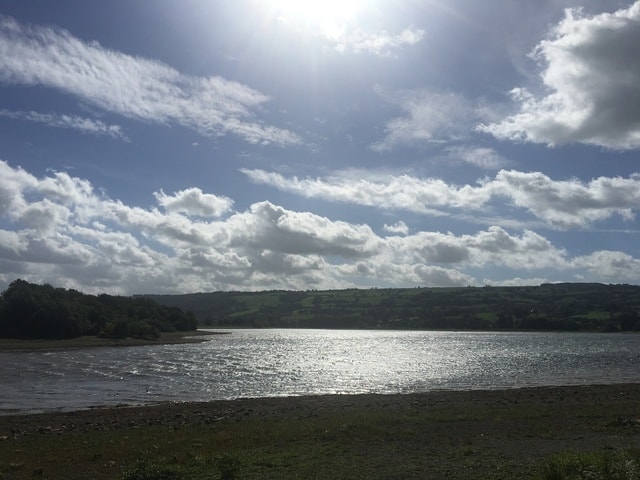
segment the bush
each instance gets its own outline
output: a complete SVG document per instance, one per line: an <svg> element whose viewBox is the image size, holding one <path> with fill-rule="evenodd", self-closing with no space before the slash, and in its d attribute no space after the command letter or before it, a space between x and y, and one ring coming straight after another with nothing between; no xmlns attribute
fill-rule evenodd
<svg viewBox="0 0 640 480"><path fill-rule="evenodd" d="M129 337L129 324L124 320L117 320L119 321L111 322L107 323L104 328L100 334L100 336L106 338L119 339L123 339Z"/></svg>
<svg viewBox="0 0 640 480"><path fill-rule="evenodd" d="M129 336L136 338L149 339L156 339L160 336L160 332L158 330L148 323L143 321L134 321L129 324L128 327Z"/></svg>

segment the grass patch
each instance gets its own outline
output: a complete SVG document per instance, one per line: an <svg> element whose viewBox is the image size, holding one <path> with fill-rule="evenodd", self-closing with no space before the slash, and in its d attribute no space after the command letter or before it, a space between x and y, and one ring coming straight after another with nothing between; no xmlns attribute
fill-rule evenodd
<svg viewBox="0 0 640 480"><path fill-rule="evenodd" d="M26 435L0 443L0 459L7 458L7 463L0 462L0 479L30 479L39 471L47 478L82 478L136 480L213 479L217 480L285 478L289 479L330 478L368 479L375 478L410 478L411 472L421 472L429 468L432 458L422 454L420 435L433 420L429 414L395 415L390 412L372 410L366 413L340 414L318 417L276 419L252 418L239 421L223 421L210 426L184 426L176 428L145 426L128 430L96 431L81 434L73 432L58 436L47 434ZM462 441L448 440L444 446L450 454L462 458L472 454L472 447L461 446ZM447 420L439 413L437 424ZM448 421L459 422L457 414Z"/></svg>
<svg viewBox="0 0 640 480"><path fill-rule="evenodd" d="M181 478L180 473L177 468L167 465L160 465L156 464L144 457L143 457L130 466L125 467L121 478L124 480L169 480Z"/></svg>
<svg viewBox="0 0 640 480"><path fill-rule="evenodd" d="M570 452L554 455L545 462L540 479L545 480L640 480L640 449L629 449L618 452L600 452L580 453Z"/></svg>

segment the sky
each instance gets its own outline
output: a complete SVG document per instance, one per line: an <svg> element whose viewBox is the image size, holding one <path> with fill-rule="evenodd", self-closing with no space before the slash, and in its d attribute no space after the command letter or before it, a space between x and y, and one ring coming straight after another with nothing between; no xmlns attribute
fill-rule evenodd
<svg viewBox="0 0 640 480"><path fill-rule="evenodd" d="M153 0L88 2L84 0L1 0L0 5L0 290L17 278L92 293L123 294L362 288L535 285L545 282L640 283L640 46L640 2L587 0L321 0Z"/></svg>

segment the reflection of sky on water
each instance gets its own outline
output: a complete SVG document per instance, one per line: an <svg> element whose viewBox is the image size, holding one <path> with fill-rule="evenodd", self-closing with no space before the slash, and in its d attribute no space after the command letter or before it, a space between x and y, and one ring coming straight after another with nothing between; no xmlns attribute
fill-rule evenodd
<svg viewBox="0 0 640 480"><path fill-rule="evenodd" d="M640 382L640 335L548 333L493 333L298 330L239 330L227 335L215 335L204 343L197 344L90 349L49 352L0 352L0 412L85 408L89 406L174 401L205 400L271 396L339 393L343 394L412 392L439 389L475 389L546 385L633 382Z"/></svg>

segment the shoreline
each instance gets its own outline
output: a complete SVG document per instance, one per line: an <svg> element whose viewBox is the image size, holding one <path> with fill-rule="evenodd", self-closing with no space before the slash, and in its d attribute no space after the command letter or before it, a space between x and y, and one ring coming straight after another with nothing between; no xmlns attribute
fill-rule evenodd
<svg viewBox="0 0 640 480"><path fill-rule="evenodd" d="M68 339L12 339L0 338L0 352L41 351L49 351L73 349L113 347L121 347L197 343L206 341L208 336L228 334L232 332L226 331L197 330L184 332L162 332L157 339L148 339L128 337L124 339L114 339L95 336L85 336Z"/></svg>
<svg viewBox="0 0 640 480"><path fill-rule="evenodd" d="M7 351L28 351L107 347L160 345L168 344L195 343L205 341L207 336L226 335L231 334L235 331L252 330L252 327L234 327L208 326L191 331L161 332L157 339L150 339L129 337L122 339L116 339L93 336L84 336L67 339L9 338L0 338L0 352ZM409 329L405 330L383 329L359 329L344 329L346 331L352 330L357 331L382 331L453 333L510 333L573 334L596 335L605 333L615 335L640 335L640 332L622 331L617 332L553 330L499 329L490 330L440 329L415 330ZM317 330L312 328L287 328L276 327L272 328L260 328L259 330L283 329L288 330ZM197 338L201 336L206 338Z"/></svg>
<svg viewBox="0 0 640 480"><path fill-rule="evenodd" d="M231 334L235 331L247 330L243 327L234 327L224 328L215 326L186 332L162 332L157 339L149 339L128 337L124 339L114 339L95 336L85 336L68 339L24 339L0 338L0 352L43 351L49 351L90 348L113 347L121 347L197 343L207 341L207 336L226 335ZM586 335L603 333L604 332L586 331L577 332L563 331L525 330L493 330L489 333L551 333L556 334L569 333L573 334L577 333ZM445 329L441 330L423 330L430 332L490 332L481 330L454 330ZM640 335L640 332L608 332L617 335ZM404 331L423 331L421 330L400 330ZM306 330L304 327L298 330Z"/></svg>
<svg viewBox="0 0 640 480"><path fill-rule="evenodd" d="M242 478L532 478L532 473L551 455L563 452L615 452L640 445L640 384L596 385L516 388L505 390L434 391L425 393L338 395L256 398L202 402L166 403L144 406L103 407L69 412L0 416L0 476L3 468L2 459L20 457L13 462L25 473L12 475L6 478L31 478L41 468L49 478L118 478L113 467L131 465L143 456L153 454L153 462L163 465L197 455L212 459L227 455L237 458L242 468ZM79 472L76 477L56 476L55 472L64 466L66 457L75 470L60 470Z"/></svg>
<svg viewBox="0 0 640 480"><path fill-rule="evenodd" d="M553 403L554 398L571 399L576 402L578 397L583 398L586 394L611 395L615 392L628 392L624 395L638 394L638 415L640 419L640 383L612 383L610 384L594 384L527 386L505 388L460 390L440 389L422 392L392 393L322 394L298 395L289 395L266 397L241 397L230 399L220 399L201 401L163 401L141 404L96 405L77 409L59 409L36 412L20 412L0 414L0 427L8 417L21 418L55 416L81 416L87 414L91 416L109 415L117 413L130 412L141 415L198 408L213 410L224 407L231 413L235 407L243 411L248 406L263 410L262 415L272 408L285 411L293 406L298 406L307 404L316 406L321 410L331 410L338 405L361 404L365 401L373 399L378 406L390 405L403 406L412 402L432 401L436 403L455 401L474 401L478 400L503 402L508 401L516 403L547 395L549 400L542 400L547 403Z"/></svg>
<svg viewBox="0 0 640 480"><path fill-rule="evenodd" d="M142 416L155 410L160 411L193 407L214 408L219 404L231 405L258 404L270 405L275 403L282 404L284 409L291 404L308 402L320 405L324 403L329 406L336 402L353 400L358 403L363 398L394 399L391 403L403 403L397 399L414 397L419 398L426 397L438 398L445 397L450 399L455 397L475 394L489 398L520 396L520 393L529 392L531 396L548 392L552 396L558 391L577 392L590 389L605 390L620 388L632 388L638 392L638 418L640 418L640 383L618 383L603 383L556 385L531 385L468 389L436 389L418 392L368 393L313 393L293 395L223 398L204 400L158 400L146 402L130 403L124 402L87 405L79 407L54 407L43 409L32 409L26 410L14 409L0 410L0 426L4 417L17 417L71 415L81 415L87 412L103 412L107 415L128 410L138 410Z"/></svg>

